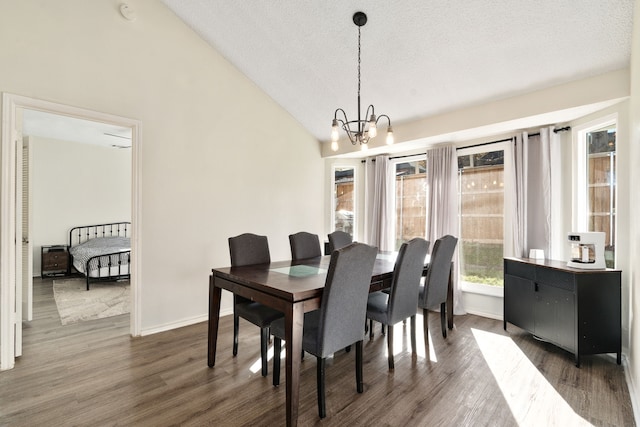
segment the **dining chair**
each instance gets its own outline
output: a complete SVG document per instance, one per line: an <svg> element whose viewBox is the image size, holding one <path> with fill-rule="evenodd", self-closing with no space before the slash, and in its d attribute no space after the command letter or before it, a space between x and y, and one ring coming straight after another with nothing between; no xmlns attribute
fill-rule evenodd
<svg viewBox="0 0 640 427"><path fill-rule="evenodd" d="M355 343L356 351L356 384L358 393L363 393L363 345L364 331L362 326L366 319L366 305L377 248L361 243L354 243L332 252L326 280L319 309L305 314L304 320L302 346L305 351L317 357L317 399L320 418L326 418L325 401L325 359L332 354ZM274 336L274 353L273 382L274 386L279 385L281 340L285 338L285 327L283 319L278 319L272 323L271 331Z"/></svg>
<svg viewBox="0 0 640 427"><path fill-rule="evenodd" d="M241 296L234 294L234 322L233 357L237 355L238 346L239 318L241 317L261 328L261 350L262 376L268 376L268 364L267 351L270 334L269 329L273 321L284 316L281 312ZM249 233L245 233L228 239L231 262L231 267L239 267L249 265L270 263L270 255L267 237Z"/></svg>
<svg viewBox="0 0 640 427"><path fill-rule="evenodd" d="M447 337L446 318L446 304L448 288L452 266L451 265L458 239L450 235L446 235L436 240L430 256L428 271L425 280L425 284L420 286L419 290L418 307L422 308L423 316L425 346L427 358L429 353L428 330L428 310L440 309L441 324L442 334L445 339Z"/></svg>
<svg viewBox="0 0 640 427"><path fill-rule="evenodd" d="M305 232L299 232L289 236L291 251L291 255L293 260L312 258L322 256L318 235Z"/></svg>
<svg viewBox="0 0 640 427"><path fill-rule="evenodd" d="M367 317L370 323L369 328L370 339L373 338L373 320L388 326L387 337L388 359L389 370L394 370L393 331L393 325L408 318L411 320L411 338L412 352L416 355L416 328L415 319L418 303L416 296L418 292L429 244L425 239L416 238L402 244L396 259L391 285L388 293L379 291L369 294L367 306Z"/></svg>
<svg viewBox="0 0 640 427"><path fill-rule="evenodd" d="M337 230L329 234L328 233L329 249L329 253L331 253L335 250L346 246L352 243L352 236L344 231Z"/></svg>

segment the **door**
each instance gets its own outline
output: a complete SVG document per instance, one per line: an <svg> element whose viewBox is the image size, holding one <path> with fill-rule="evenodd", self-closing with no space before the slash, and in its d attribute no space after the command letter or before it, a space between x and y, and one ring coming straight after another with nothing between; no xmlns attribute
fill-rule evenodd
<svg viewBox="0 0 640 427"><path fill-rule="evenodd" d="M22 108L8 108L7 101L7 95L3 93L3 123L9 124L2 131L2 176L0 213L2 218L2 228L4 232L0 234L0 259L3 267L0 271L0 338L0 370L10 369L14 367L15 357L22 356L22 300L23 296L22 281L23 274L22 243L22 159L23 155L22 146Z"/></svg>
<svg viewBox="0 0 640 427"><path fill-rule="evenodd" d="M23 196L22 176L23 162L23 143L22 132L18 130L14 133L15 155L15 234L15 310L14 323L15 357L22 356L22 331L23 309L23 257L22 255L23 251L21 242L22 238L23 220ZM22 109L17 109L16 115L18 119L17 122L21 124L21 115Z"/></svg>
<svg viewBox="0 0 640 427"><path fill-rule="evenodd" d="M534 330L533 304L534 296L534 282L528 279L508 274L504 274L504 320L506 329L506 322L508 322L530 332Z"/></svg>
<svg viewBox="0 0 640 427"><path fill-rule="evenodd" d="M31 230L30 226L31 222L31 218L30 214L31 210L30 164L31 162L29 144L29 139L27 137L23 139L22 154L22 218L22 296L22 321L33 321L33 253L32 244L30 238Z"/></svg>

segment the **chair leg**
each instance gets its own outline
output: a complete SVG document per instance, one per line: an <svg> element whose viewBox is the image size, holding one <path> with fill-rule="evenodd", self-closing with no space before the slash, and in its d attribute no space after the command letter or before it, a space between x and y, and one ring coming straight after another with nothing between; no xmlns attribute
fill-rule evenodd
<svg viewBox="0 0 640 427"><path fill-rule="evenodd" d="M373 320L371 319L369 319L369 339L372 340L373 338Z"/></svg>
<svg viewBox="0 0 640 427"><path fill-rule="evenodd" d="M325 375L325 359L323 358L317 357L317 397L318 403L319 417L322 419L326 417L325 402L325 383L324 379Z"/></svg>
<svg viewBox="0 0 640 427"><path fill-rule="evenodd" d="M274 337L274 347L273 370L273 385L278 387L280 376L280 363L281 359L280 355L281 351L281 339Z"/></svg>
<svg viewBox="0 0 640 427"><path fill-rule="evenodd" d="M381 333L384 337L385 333L385 325L383 324L381 324Z"/></svg>
<svg viewBox="0 0 640 427"><path fill-rule="evenodd" d="M265 377L268 375L268 359L267 354L270 328L261 328L261 354L262 372L262 376Z"/></svg>
<svg viewBox="0 0 640 427"><path fill-rule="evenodd" d="M425 356L428 361L429 359L429 341L428 320L428 311L425 307L423 310L423 330L424 334L425 350Z"/></svg>
<svg viewBox="0 0 640 427"><path fill-rule="evenodd" d="M363 393L363 341L361 340L356 343L356 377L357 393Z"/></svg>
<svg viewBox="0 0 640 427"><path fill-rule="evenodd" d="M233 347L233 354L234 358L237 354L238 348L238 342L239 322L239 316L238 316L234 314L234 326Z"/></svg>
<svg viewBox="0 0 640 427"><path fill-rule="evenodd" d="M414 315L410 317L411 338L412 354L415 355L417 351L416 348L416 316Z"/></svg>
<svg viewBox="0 0 640 427"><path fill-rule="evenodd" d="M393 341L393 325L389 325L387 335L388 358L388 364L389 370L394 370L394 362Z"/></svg>
<svg viewBox="0 0 640 427"><path fill-rule="evenodd" d="M441 303L440 315L441 319L441 326L443 338L447 337L446 316L446 303L442 302L444 303Z"/></svg>

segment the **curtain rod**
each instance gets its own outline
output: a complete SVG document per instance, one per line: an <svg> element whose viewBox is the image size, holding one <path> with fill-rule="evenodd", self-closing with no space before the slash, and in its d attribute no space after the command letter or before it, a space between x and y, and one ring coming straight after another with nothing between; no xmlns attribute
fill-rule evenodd
<svg viewBox="0 0 640 427"><path fill-rule="evenodd" d="M502 142L513 141L514 137L510 138L499 140L482 143L477 144L463 147L457 147L455 151L463 149L472 148L488 145Z"/></svg>
<svg viewBox="0 0 640 427"><path fill-rule="evenodd" d="M415 153L417 154L405 155L399 156L389 157L389 160L398 159L402 158L418 156L422 155L426 155L426 153ZM365 163L367 159L363 159L362 161L361 159L361 163ZM375 158L372 158L371 161L375 162Z"/></svg>
<svg viewBox="0 0 640 427"><path fill-rule="evenodd" d="M508 138L500 140L493 141L462 147L457 147L456 150L458 150L483 146L498 143L511 141L515 138L511 137L513 138ZM390 156L389 160L411 157L423 154L418 152L418 154L407 155L391 157ZM567 131L571 129L570 125L565 127L554 129L553 132L556 133ZM539 132L537 133L530 134L527 136L539 136L540 134ZM365 163L367 159L363 159L360 163ZM375 162L375 158L373 158L372 161Z"/></svg>
<svg viewBox="0 0 640 427"><path fill-rule="evenodd" d="M481 146L488 145L496 143L512 141L515 138L511 137L513 138L508 138L500 140L493 141L482 143L477 144L469 146L461 147L456 148L456 150L471 148L473 148ZM571 129L570 125L565 127L559 128L558 129L554 129L553 132L556 133L567 131ZM539 131L538 133L528 134L528 136L538 136L540 135Z"/></svg>

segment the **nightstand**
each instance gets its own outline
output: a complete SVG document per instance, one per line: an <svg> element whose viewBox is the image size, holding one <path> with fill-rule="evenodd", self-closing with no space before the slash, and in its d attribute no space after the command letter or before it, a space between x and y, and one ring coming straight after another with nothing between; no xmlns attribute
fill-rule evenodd
<svg viewBox="0 0 640 427"><path fill-rule="evenodd" d="M69 255L67 245L53 245L49 246L41 246L41 277L48 277L68 274L69 270Z"/></svg>

